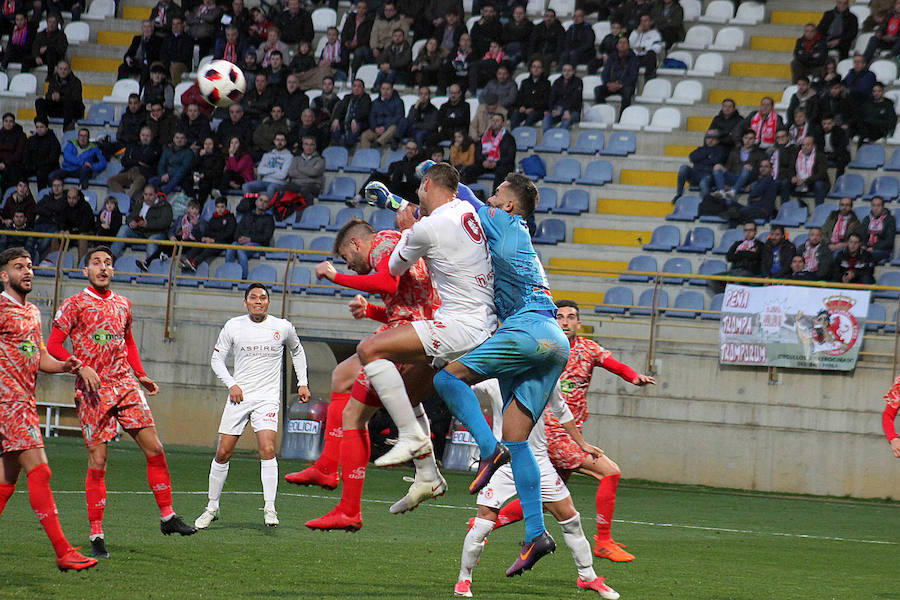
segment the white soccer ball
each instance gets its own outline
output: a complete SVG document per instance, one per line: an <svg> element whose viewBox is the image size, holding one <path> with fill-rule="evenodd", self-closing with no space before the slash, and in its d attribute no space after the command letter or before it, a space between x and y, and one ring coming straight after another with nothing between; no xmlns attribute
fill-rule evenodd
<svg viewBox="0 0 900 600"><path fill-rule="evenodd" d="M241 101L246 89L246 82L242 70L232 63L225 60L214 60L203 68L199 74L197 81L199 90L204 99L212 105L219 107L226 107Z"/></svg>

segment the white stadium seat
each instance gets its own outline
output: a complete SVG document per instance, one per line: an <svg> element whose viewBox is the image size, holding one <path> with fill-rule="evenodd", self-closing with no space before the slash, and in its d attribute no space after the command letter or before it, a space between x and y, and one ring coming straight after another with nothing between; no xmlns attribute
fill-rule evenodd
<svg viewBox="0 0 900 600"><path fill-rule="evenodd" d="M35 75L28 73L19 73L12 78L9 82L9 88L5 91L0 91L0 96L15 97L25 97L26 95L35 94L37 90L37 79Z"/></svg>
<svg viewBox="0 0 900 600"><path fill-rule="evenodd" d="M727 23L734 15L734 4L729 0L712 0L707 6L704 14L698 20L702 22L717 23Z"/></svg>
<svg viewBox="0 0 900 600"><path fill-rule="evenodd" d="M650 124L644 127L644 131L649 132L669 132L681 126L681 113L677 108L669 107L664 107L657 109L654 113Z"/></svg>
<svg viewBox="0 0 900 600"><path fill-rule="evenodd" d="M666 99L671 96L672 89L671 82L665 79L655 78L646 82L641 94L634 98L635 102L659 104L664 103Z"/></svg>
<svg viewBox="0 0 900 600"><path fill-rule="evenodd" d="M634 106L632 105L624 109L620 117L619 122L613 125L614 130L640 131L641 129L649 124L650 118L649 112L647 108L642 106Z"/></svg>
<svg viewBox="0 0 900 600"><path fill-rule="evenodd" d="M736 25L756 25L765 19L765 5L755 2L746 2L740 4L737 10L735 17L729 20L729 23Z"/></svg>
<svg viewBox="0 0 900 600"><path fill-rule="evenodd" d="M706 25L693 25L686 33L684 41L677 44L678 49L703 50L709 45L713 43L714 35L712 28Z"/></svg>
<svg viewBox="0 0 900 600"><path fill-rule="evenodd" d="M82 16L84 19L93 20L105 20L115 15L115 4L113 0L93 0L88 9Z"/></svg>
<svg viewBox="0 0 900 600"><path fill-rule="evenodd" d="M608 104L601 103L589 107L583 115L582 121L579 123L579 127L583 129L587 128L594 129L607 128L614 124L616 119L616 113L615 108Z"/></svg>
<svg viewBox="0 0 900 600"><path fill-rule="evenodd" d="M695 62L693 68L688 70L686 74L690 76L709 77L713 77L722 72L724 65L721 54L713 52L700 54Z"/></svg>
<svg viewBox="0 0 900 600"><path fill-rule="evenodd" d="M685 75L686 71L692 68L693 62L693 58L690 52L679 50L668 53L666 58L683 61L687 65L687 69L659 68L657 70L657 75L672 75L681 76Z"/></svg>
<svg viewBox="0 0 900 600"><path fill-rule="evenodd" d="M877 80L886 86L891 85L897 78L897 64L892 60L874 60L868 69L875 74Z"/></svg>
<svg viewBox="0 0 900 600"><path fill-rule="evenodd" d="M130 94L140 92L140 87L138 81L130 79L124 79L116 82L113 87L112 92L109 96L105 96L103 99L104 102L119 103L127 103Z"/></svg>
<svg viewBox="0 0 900 600"><path fill-rule="evenodd" d="M702 4L700 0L681 0L681 5L683 10L684 18L683 16L684 21L695 21L700 17L702 10Z"/></svg>
<svg viewBox="0 0 900 600"><path fill-rule="evenodd" d="M774 107L777 110L783 110L787 109L790 103L791 98L797 90L797 85L788 85L785 89L782 95L781 101L775 104Z"/></svg>
<svg viewBox="0 0 900 600"><path fill-rule="evenodd" d="M703 93L703 86L699 81L687 79L678 82L670 98L666 100L666 104L692 105L701 100Z"/></svg>
<svg viewBox="0 0 900 600"><path fill-rule="evenodd" d="M336 26L337 20L337 15L336 11L330 8L318 8L313 11L311 17L315 33L325 33L329 27L333 27Z"/></svg>
<svg viewBox="0 0 900 600"><path fill-rule="evenodd" d="M713 51L732 51L736 50L744 45L744 34L743 30L737 27L725 27L717 32L715 42L707 47Z"/></svg>

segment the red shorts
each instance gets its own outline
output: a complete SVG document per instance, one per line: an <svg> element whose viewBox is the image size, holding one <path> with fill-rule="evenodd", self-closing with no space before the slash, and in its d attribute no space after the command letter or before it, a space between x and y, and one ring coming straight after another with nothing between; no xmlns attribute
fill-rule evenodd
<svg viewBox="0 0 900 600"><path fill-rule="evenodd" d="M0 401L0 454L7 452L15 452L44 447L40 429L38 413L33 399L25 400L18 399L11 401Z"/></svg>
<svg viewBox="0 0 900 600"><path fill-rule="evenodd" d="M351 397L356 400L368 406L379 408L383 406L382 402L375 391L370 386L364 370L361 369L358 374L351 390ZM401 326L410 324L410 321L400 320L383 324L377 329L373 335ZM409 368L409 365L395 363L402 377Z"/></svg>
<svg viewBox="0 0 900 600"><path fill-rule="evenodd" d="M126 431L155 426L150 409L142 390L135 385L123 384L111 387L103 388L98 392L88 392L76 389L75 400L86 446L91 447L110 441L117 436L117 421Z"/></svg>
<svg viewBox="0 0 900 600"><path fill-rule="evenodd" d="M580 467L584 462L588 456L561 427L557 428L545 428L548 446L548 455L554 467L559 470L574 470Z"/></svg>

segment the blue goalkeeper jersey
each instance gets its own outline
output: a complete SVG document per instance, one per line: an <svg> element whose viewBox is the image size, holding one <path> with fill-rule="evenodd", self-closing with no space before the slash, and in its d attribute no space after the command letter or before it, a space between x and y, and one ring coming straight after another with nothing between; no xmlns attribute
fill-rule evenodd
<svg viewBox="0 0 900 600"><path fill-rule="evenodd" d="M498 318L502 321L517 313L532 311L550 311L554 316L557 309L553 301L545 274L532 244L527 224L521 216L510 214L499 208L493 208L481 202L467 186L460 182L457 195L460 199L469 202L476 210L488 242L494 273L494 300Z"/></svg>

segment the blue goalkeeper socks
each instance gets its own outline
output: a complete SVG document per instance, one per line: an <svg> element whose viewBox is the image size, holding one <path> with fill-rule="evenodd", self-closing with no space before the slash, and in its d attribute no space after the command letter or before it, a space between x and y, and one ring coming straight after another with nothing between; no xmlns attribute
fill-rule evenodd
<svg viewBox="0 0 900 600"><path fill-rule="evenodd" d="M469 385L444 369L436 374L434 378L434 387L450 410L453 415L459 420L474 437L479 447L482 458L489 456L494 452L497 441L481 410L480 403Z"/></svg>
<svg viewBox="0 0 900 600"><path fill-rule="evenodd" d="M540 481L540 471L536 460L529 446L527 441L512 442L503 440L504 445L509 449L515 485L524 515L525 532L524 541L528 543L545 531L544 519L542 509Z"/></svg>

